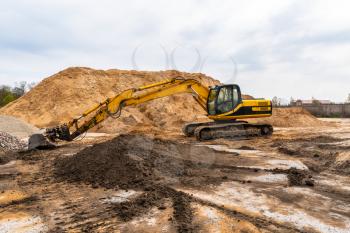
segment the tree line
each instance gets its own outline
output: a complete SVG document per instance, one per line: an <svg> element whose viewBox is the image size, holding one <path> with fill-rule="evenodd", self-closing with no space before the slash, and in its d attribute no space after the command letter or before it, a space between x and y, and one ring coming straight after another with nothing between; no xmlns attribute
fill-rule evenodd
<svg viewBox="0 0 350 233"><path fill-rule="evenodd" d="M27 92L32 89L35 85L35 83L29 83L24 81L22 82L16 83L14 87L9 86L5 85L0 85L0 107L2 107L15 100L19 98L25 94Z"/></svg>

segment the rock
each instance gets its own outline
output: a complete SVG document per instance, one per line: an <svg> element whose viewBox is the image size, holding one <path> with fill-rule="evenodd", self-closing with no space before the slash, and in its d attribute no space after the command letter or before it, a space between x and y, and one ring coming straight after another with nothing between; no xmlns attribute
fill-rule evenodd
<svg viewBox="0 0 350 233"><path fill-rule="evenodd" d="M18 151L26 149L26 144L16 137L4 132L0 132L0 148L4 151Z"/></svg>

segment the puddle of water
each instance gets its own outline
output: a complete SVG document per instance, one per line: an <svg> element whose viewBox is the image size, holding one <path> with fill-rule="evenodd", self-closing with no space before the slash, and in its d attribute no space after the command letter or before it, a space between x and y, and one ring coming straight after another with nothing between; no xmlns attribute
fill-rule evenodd
<svg viewBox="0 0 350 233"><path fill-rule="evenodd" d="M67 154L63 154L63 156L68 156L66 157L71 156L72 156L76 154L77 153L65 153Z"/></svg>
<svg viewBox="0 0 350 233"><path fill-rule="evenodd" d="M262 182L267 183L280 183L287 184L288 182L288 180L287 175L283 174L270 174L272 173L258 176L249 176L246 178L252 181Z"/></svg>
<svg viewBox="0 0 350 233"><path fill-rule="evenodd" d="M293 167L302 170L308 170L307 166L302 163L302 162L298 160L284 159L273 159L276 158L282 157L281 156L273 152L271 152L268 156L265 152L257 150L243 150L233 149L228 147L224 145L197 145L200 146L204 146L208 147L217 151L222 151L230 153L237 153L241 156L247 158L252 158L261 160L257 162L261 165L241 165L236 167L240 167L245 168L270 169L276 169L274 168L283 169L288 169ZM256 159L253 163L257 163Z"/></svg>
<svg viewBox="0 0 350 233"><path fill-rule="evenodd" d="M325 213L322 213L323 218L327 220L327 223L321 219L312 216L302 209L294 207L291 203L284 203L277 198L272 196L268 196L262 193L255 193L249 186L240 184L237 182L227 182L229 183L224 183L217 187L212 192L208 192L189 190L180 190L190 194L191 194L197 198L207 201L226 208L234 210L253 216L264 216L276 221L294 225L294 227L300 230L304 230L308 228L312 228L320 232L348 233L350 228L350 219L345 216L334 218L329 210L329 206L332 200L325 203L323 201L319 201L316 196L314 201L319 205L319 209ZM297 190L304 194L308 195L301 190Z"/></svg>
<svg viewBox="0 0 350 233"><path fill-rule="evenodd" d="M276 166L276 168L287 169L292 168L292 167L296 168L300 170L308 170L307 166L302 163L301 161L295 160L267 160L266 162L271 165L274 166Z"/></svg>
<svg viewBox="0 0 350 233"><path fill-rule="evenodd" d="M102 200L104 201L101 202L108 203L119 203L124 202L136 197L137 196L141 194L141 192L139 192L132 190L124 191L126 190L121 190Z"/></svg>
<svg viewBox="0 0 350 233"><path fill-rule="evenodd" d="M196 145L199 146L204 146L215 150L216 151L223 152L234 153L234 154L238 153L238 154L242 152L243 151L249 153L256 153L256 151L254 150L242 150L230 148L224 145Z"/></svg>
<svg viewBox="0 0 350 233"><path fill-rule="evenodd" d="M294 167L300 170L308 170L307 166L306 166L301 162L297 160L266 160L262 162L264 164L262 165L252 165L248 166L240 165L242 166L237 166L235 167L258 169L266 170L267 169L271 170L274 169L282 169L286 170Z"/></svg>
<svg viewBox="0 0 350 233"><path fill-rule="evenodd" d="M45 232L48 230L47 228L42 222L41 218L36 216L31 216L23 212L19 212L21 213L2 213L0 219L0 232L3 233L36 233Z"/></svg>

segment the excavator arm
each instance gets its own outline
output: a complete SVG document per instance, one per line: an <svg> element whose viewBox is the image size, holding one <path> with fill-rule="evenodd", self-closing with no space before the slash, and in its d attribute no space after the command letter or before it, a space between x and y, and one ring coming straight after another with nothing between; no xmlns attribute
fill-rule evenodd
<svg viewBox="0 0 350 233"><path fill-rule="evenodd" d="M181 77L167 80L149 85L136 88L128 89L113 97L108 99L85 112L79 117L74 119L67 123L53 128L47 129L45 135L50 141L62 140L71 141L81 135L110 117L119 117L123 108L128 106L141 104L142 103L160 98L173 95L180 93L190 93L203 109L206 109L207 98L209 93L209 89L196 80L192 79L185 79ZM36 147L39 143L37 138L32 143L32 147Z"/></svg>

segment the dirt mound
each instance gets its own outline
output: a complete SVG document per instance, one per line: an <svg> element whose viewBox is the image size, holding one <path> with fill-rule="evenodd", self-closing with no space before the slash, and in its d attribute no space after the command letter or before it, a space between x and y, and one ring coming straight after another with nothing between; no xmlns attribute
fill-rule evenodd
<svg viewBox="0 0 350 233"><path fill-rule="evenodd" d="M127 134L118 136L112 140L89 147L73 156L56 161L56 174L58 178L62 178L66 180L78 182L86 182L96 186L102 186L108 188L139 188L143 189L156 184L187 184L186 176L193 176L193 172L207 172L206 168L210 167L215 151L205 147L201 147L189 144L183 144L172 141L140 135Z"/></svg>
<svg viewBox="0 0 350 233"><path fill-rule="evenodd" d="M300 107L294 107L290 108L274 108L272 117L267 118L263 118L255 120L252 120L252 122L263 123L267 123L272 125L276 127L306 127L311 126L309 127L320 126L324 125L327 123L321 121L311 114L306 110Z"/></svg>
<svg viewBox="0 0 350 233"><path fill-rule="evenodd" d="M73 156L59 159L55 161L55 177L60 181L80 182L90 184L94 187L102 186L106 188L121 189L134 189L143 191L143 193L135 199L126 202L115 204L114 209L118 216L125 221L129 221L134 217L143 214L153 207L164 208L164 203L165 199L171 199L174 212L172 221L177 225L179 232L192 232L195 227L192 224L193 213L190 205L192 197L182 192L174 190L172 186L179 183L186 184L186 177L191 175L190 180L197 179L201 179L209 172L204 169L210 166L203 162L199 163L191 160L188 156L192 158L209 155L202 150L210 150L209 148L199 147L187 144L182 144L164 140L155 139L140 135L122 135L112 140L87 148ZM203 173L198 173L200 169ZM208 183L208 179L204 180Z"/></svg>
<svg viewBox="0 0 350 233"><path fill-rule="evenodd" d="M0 114L16 116L38 127L44 127L55 126L61 123L65 123L75 117L109 97L129 88L136 87L170 78L180 77L195 79L207 86L218 84L218 81L199 73L194 74L175 71L145 72L141 71L107 70L96 70L88 68L69 68L58 73L44 80L32 90L24 96L4 107L0 110ZM129 107L123 110L122 116L120 120L109 119L98 128L99 132L119 132L131 126L137 127L146 125L161 128L180 127L184 122L197 120L205 115L205 111L195 102L191 95L185 94L179 94L145 103L135 107Z"/></svg>
<svg viewBox="0 0 350 233"><path fill-rule="evenodd" d="M314 186L314 181L308 171L300 170L299 170L295 168L290 168L287 173L287 176L289 181L289 185L292 186L300 186L305 185L310 186Z"/></svg>
<svg viewBox="0 0 350 233"><path fill-rule="evenodd" d="M74 156L58 161L56 165L58 168L56 172L57 176L61 178L65 178L71 181L80 181L87 182L95 186L102 186L108 188L121 188L125 189L132 188L142 188L149 185L152 185L152 180L156 179L152 170L152 165L143 160L138 156L144 154L143 149L148 146L152 147L152 141L146 139L142 140L142 146L136 145L134 147L130 147L130 142L136 142L132 137L122 135L116 139L105 143L95 145L92 147L86 149Z"/></svg>

